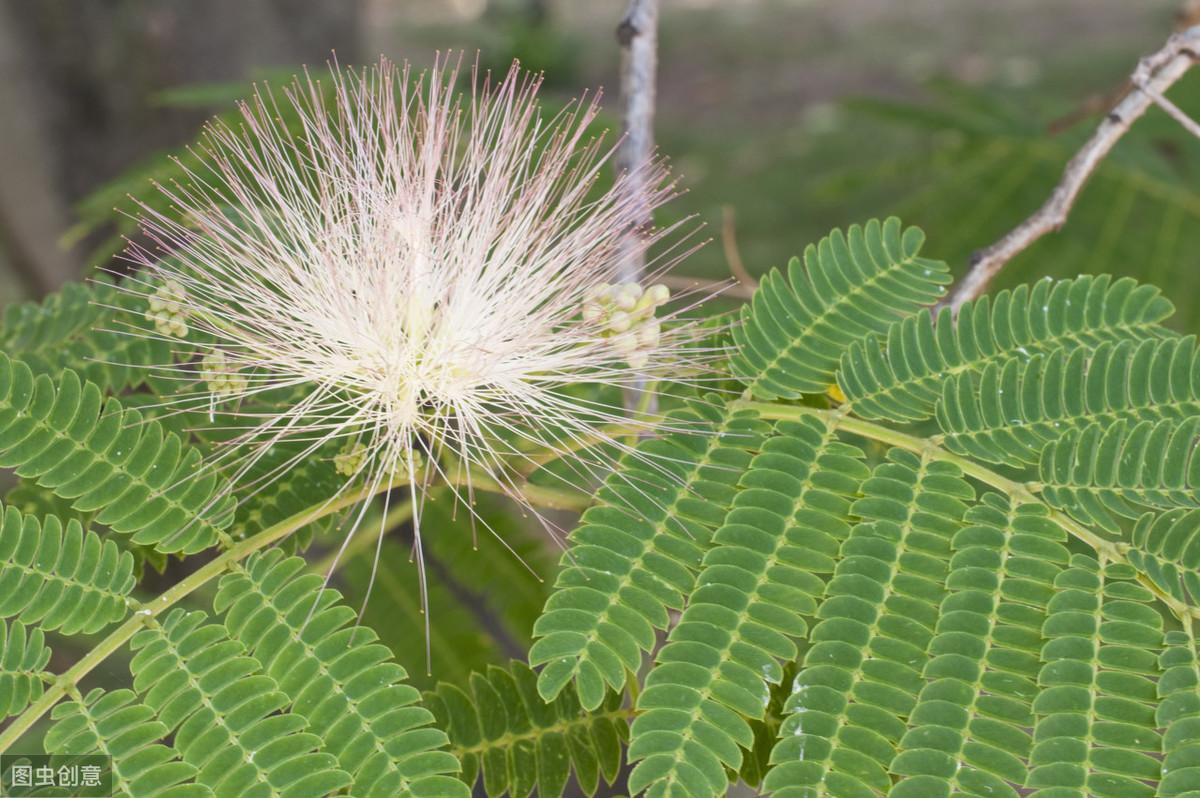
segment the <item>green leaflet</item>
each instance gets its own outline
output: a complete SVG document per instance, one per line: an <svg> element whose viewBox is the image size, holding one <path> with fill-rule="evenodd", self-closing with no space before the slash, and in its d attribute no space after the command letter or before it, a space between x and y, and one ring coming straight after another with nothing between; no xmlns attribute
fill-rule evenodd
<svg viewBox="0 0 1200 798"><path fill-rule="evenodd" d="M1131 564L1162 592L1182 603L1193 606L1200 604L1200 534L1200 510L1186 510L1177 508L1160 514L1146 513L1139 518L1133 530L1130 550L1128 554Z"/></svg>
<svg viewBox="0 0 1200 798"><path fill-rule="evenodd" d="M1200 650L1190 622L1181 630L1167 632L1165 636L1165 646L1157 662L1161 675L1158 680L1157 693L1159 703L1155 711L1154 727L1165 730L1162 737L1162 768L1158 795L1164 798L1194 798L1200 788Z"/></svg>
<svg viewBox="0 0 1200 798"><path fill-rule="evenodd" d="M839 229L804 251L803 265L795 257L787 264L788 279L774 269L762 281L750 303L742 308L741 323L732 330L738 351L731 360L734 373L759 399L796 398L805 393L823 393L832 385L842 354L856 339L886 330L889 324L941 298L949 279L946 264L917 256L925 236L916 227L902 230L900 221L893 217L880 224L877 219L843 233Z"/></svg>
<svg viewBox="0 0 1200 798"><path fill-rule="evenodd" d="M765 776L770 768L770 754L774 747L783 718L783 708L789 696L796 671L796 660L785 666L783 680L778 684L769 685L769 701L762 720L751 720L750 725L753 735L753 745L743 752L742 765L737 774L743 784L755 787L761 787Z"/></svg>
<svg viewBox="0 0 1200 798"><path fill-rule="evenodd" d="M44 374L35 376L28 366L0 353L0 467L15 468L17 474L69 500L78 512L96 512L95 522L132 537L133 543L150 544L162 552L195 553L216 544L231 521L233 502L217 475L200 468L201 454L174 434L165 433L157 422L145 423L137 411L125 411L116 399L104 400L98 385L81 381L74 371L66 370L56 382Z"/></svg>
<svg viewBox="0 0 1200 798"><path fill-rule="evenodd" d="M980 374L965 373L946 379L936 413L948 449L986 461L1018 466L1037 462L1044 444L1092 424L1107 427L1119 421L1181 420L1200 414L1200 358L1194 336L1105 343L1096 348L1059 349L1047 355L1036 355L1024 362L1014 359L988 365Z"/></svg>
<svg viewBox="0 0 1200 798"><path fill-rule="evenodd" d="M945 598L952 540L963 525L963 518L974 491L950 464L925 461L910 453L893 449L862 486L862 496L850 511L861 519L841 546L841 554L810 635L811 644L784 709L785 717L764 786L781 798L809 795L821 783L833 794L866 795L890 790L892 781L888 771L924 684L922 673L928 662L940 605Z"/></svg>
<svg viewBox="0 0 1200 798"><path fill-rule="evenodd" d="M80 512L73 509L69 500L64 499L30 482L19 480L3 498L3 503L18 510L23 514L43 517L53 515L65 523L74 520L86 528L92 525L92 514Z"/></svg>
<svg viewBox="0 0 1200 798"><path fill-rule="evenodd" d="M8 625L0 620L0 719L20 713L31 702L37 700L43 693L43 676L52 652L45 644L45 636L42 629L35 627L30 629L17 620Z"/></svg>
<svg viewBox="0 0 1200 798"><path fill-rule="evenodd" d="M127 598L134 585L132 554L121 551L112 540L105 541L73 520L64 526L56 516L47 516L42 524L34 517L22 514L10 506L4 510L0 524L0 618L16 616L25 624L34 624L48 631L59 630L64 634L93 633L125 617L129 613Z"/></svg>
<svg viewBox="0 0 1200 798"><path fill-rule="evenodd" d="M931 418L947 377L956 377L964 392L975 385L985 370L1062 349L1069 352L1093 349L1107 342L1151 340L1174 335L1158 324L1173 312L1172 304L1155 288L1126 278L1114 280L1103 274L1053 282L1048 279L964 304L955 320L947 307L938 312L936 323L929 313L917 313L890 325L883 337L867 336L852 343L842 357L837 381L854 413L866 418L910 422Z"/></svg>
<svg viewBox="0 0 1200 798"><path fill-rule="evenodd" d="M952 794L987 798L1018 798L1013 786L1026 783L1026 764L1034 742L1028 731L1033 724L1031 698L1036 692L1046 608L1054 594L1054 581L1068 560L1064 532L1048 518L1043 505L1012 505L1007 498L991 492L965 513L966 526L953 537L946 597L942 603L923 675L925 682L889 770L902 778L888 794L894 798L949 798Z"/></svg>
<svg viewBox="0 0 1200 798"><path fill-rule="evenodd" d="M768 427L752 414L724 405L696 403L690 409L672 414L669 422L682 430L640 443L636 456L628 456L598 494L599 503L585 512L571 537L572 547L565 553L556 586L534 628L535 642L528 655L531 666L545 665L539 676L539 689L544 699L551 700L572 680L576 683L582 705L589 710L601 705L607 686L619 691L625 685L626 671L637 672L643 653L654 647L654 630L668 627L668 608L681 608L692 589L712 532L719 525L735 492L734 485Z"/></svg>
<svg viewBox="0 0 1200 798"><path fill-rule="evenodd" d="M322 740L305 731L306 719L285 710L289 699L238 642L230 639L222 625L207 622L204 612L171 611L161 624L152 620L147 629L135 635L130 644L136 653L130 664L135 689L174 738L173 743L185 763L196 769L196 782L209 788L216 797L254 798L278 795L282 798L307 798L325 795L350 784L350 775L338 769L334 756L317 750Z"/></svg>
<svg viewBox="0 0 1200 798"><path fill-rule="evenodd" d="M629 778L630 790L653 796L723 796L728 786L725 770L742 767L741 749L753 747L753 731L747 719L761 719L769 700L764 699L769 684L782 681L782 663L796 658L798 651L792 639L804 636L808 627L801 616L812 616L826 584L816 573L831 573L838 546L850 531L846 522L852 499L869 472L858 449L836 440L836 428L813 419L778 424L742 477L739 491L722 526L717 530L685 612L659 654L638 701L639 714L633 725L629 758L639 762Z"/></svg>
<svg viewBox="0 0 1200 798"><path fill-rule="evenodd" d="M52 716L56 722L46 734L45 745L49 753L69 756L96 753L112 757L114 795L129 798L209 798L215 794L204 784L185 783L196 775L196 767L181 761L176 750L162 742L170 730L157 718L154 710L139 701L132 691L125 689L108 692L96 687L83 698L56 706Z"/></svg>
<svg viewBox="0 0 1200 798"><path fill-rule="evenodd" d="M145 298L122 290L110 283L96 281L89 283L72 283L41 301L10 305L6 310L0 330L0 347L10 358L26 363L34 373L56 377L68 369L80 372L84 378L112 393L140 385L152 376L151 368L168 366L172 361L172 344L161 337L143 317L147 307Z"/></svg>
<svg viewBox="0 0 1200 798"><path fill-rule="evenodd" d="M1082 522L1115 533L1121 530L1116 518L1137 519L1141 514L1140 508L1200 507L1200 456L1196 456L1195 445L1200 424L1200 416L1193 416L1182 422L1171 421L1131 423L1123 420L1106 427L1094 424L1078 432L1070 432L1047 446L1041 455L1040 470L1043 497L1049 503L1066 511Z"/></svg>
<svg viewBox="0 0 1200 798"><path fill-rule="evenodd" d="M1087 121L1071 130L1049 135L1044 119L1035 118L1027 101L1015 99L1007 87L969 85L955 80L935 79L924 83L919 107L908 100L854 100L865 130L909 136L923 144L900 154L879 148L877 153L865 152L849 170L837 169L838 180L871 186L872 195L890 197L896 213L920 218L948 262L966 264L981 244L998 240L1044 200L1092 126ZM1046 235L1004 267L1007 281L1033 281L1048 275L1067 277L1096 270L1138 274L1167 290L1180 309L1180 326L1191 330L1198 320L1190 270L1179 268L1200 246L1200 212L1188 171L1176 164L1195 163L1195 137L1168 117L1149 113L1121 139L1121 149L1097 162L1085 188L1072 204L1069 228L1060 234ZM1182 84L1175 101L1185 108L1197 97L1195 88Z"/></svg>
<svg viewBox="0 0 1200 798"><path fill-rule="evenodd" d="M28 481L20 481L3 499L3 504L15 508L24 514L42 517L56 516L65 523L76 521L86 529L93 526L94 513L81 512L72 508L70 500L64 499ZM134 544L127 541L121 548L133 555L134 561L133 573L136 581L140 581L147 565L159 573L163 572L170 556L147 545Z"/></svg>
<svg viewBox="0 0 1200 798"><path fill-rule="evenodd" d="M1152 782L1161 775L1160 764L1152 755L1161 751L1161 737L1155 729L1155 702L1156 650L1163 642L1161 615L1147 604L1153 599L1151 593L1135 581L1135 571L1117 563L1102 569L1090 556L1073 555L1069 567L1057 576L1043 631L1046 641L1041 657L1043 665L1038 678L1039 691L1032 705L1037 718L1026 786L1036 788L1032 795L1090 794L1110 798L1148 798L1156 794Z"/></svg>
<svg viewBox="0 0 1200 798"><path fill-rule="evenodd" d="M490 666L485 674L473 673L466 689L443 683L425 696L425 702L450 737L450 752L463 763L462 780L472 786L481 777L487 796L508 795L523 798L535 790L540 795L561 795L572 773L585 794L594 795L602 778L611 786L620 771L622 747L628 736L627 719L632 712L622 707L622 695L611 692L596 710L584 710L570 684L551 703L544 702L538 692L536 675L524 663L514 662L507 668Z"/></svg>
<svg viewBox="0 0 1200 798"><path fill-rule="evenodd" d="M459 771L458 761L443 750L447 742L445 732L431 726L433 715L418 704L419 692L403 682L408 677L369 628L354 625L355 611L338 602L338 592L323 588L323 577L305 571L305 561L274 550L253 557L222 580L214 604L231 636L242 643L282 691L280 705L302 719L301 727L352 779L348 781L355 796L434 795L446 796L469 795L466 787L449 775Z"/></svg>

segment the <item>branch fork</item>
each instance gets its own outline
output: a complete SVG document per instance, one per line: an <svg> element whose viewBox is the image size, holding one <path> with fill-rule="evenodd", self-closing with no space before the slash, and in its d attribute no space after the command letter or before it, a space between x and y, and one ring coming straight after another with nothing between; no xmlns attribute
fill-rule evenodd
<svg viewBox="0 0 1200 798"><path fill-rule="evenodd" d="M1103 119L1091 137L1067 164L1060 181L1044 204L1034 213L998 241L972 255L969 270L946 304L956 313L963 304L983 294L992 280L1011 259L1048 233L1056 231L1062 227L1087 180L1136 120L1153 105L1159 106L1189 131L1200 137L1200 126L1166 97L1165 92L1185 74L1200 57L1200 24L1172 35L1160 50L1140 60L1129 81L1131 88Z"/></svg>

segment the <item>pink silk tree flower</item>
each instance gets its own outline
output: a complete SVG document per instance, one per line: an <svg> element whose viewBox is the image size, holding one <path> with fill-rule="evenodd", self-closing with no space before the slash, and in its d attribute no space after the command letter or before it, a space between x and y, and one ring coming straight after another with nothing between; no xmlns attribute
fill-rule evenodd
<svg viewBox="0 0 1200 798"><path fill-rule="evenodd" d="M185 180L159 187L174 206L170 214L142 205L143 236L127 252L140 270L127 284L145 295L157 334L197 342L202 359L174 366L175 377L201 383L204 400L244 423L226 451L215 457L236 484L270 448L286 441L299 449L277 472L339 444L334 466L347 479L342 491L407 485L414 499L417 555L420 551L420 498L435 481L469 494L474 473L516 497L517 473L530 450L560 452L584 471L599 463L588 440L626 446L605 428L632 420L619 396L704 365L696 326L664 308L670 293L662 284L618 283L618 251L640 218L676 193L661 161L641 165L650 193L635 196L625 175L604 189L599 181L612 149L588 131L599 110L595 100L576 102L545 119L536 98L540 80L514 66L499 83L473 74L468 91L457 93L458 69L439 65L418 77L384 60L369 70L337 69L324 81L305 75L277 94L266 88L242 105L239 124L210 123ZM280 389L295 390L298 400L275 411L254 410L256 399ZM653 264L649 283L687 253L681 236ZM640 231L641 246L650 247L679 227ZM651 433L663 421L645 413L632 423Z"/></svg>

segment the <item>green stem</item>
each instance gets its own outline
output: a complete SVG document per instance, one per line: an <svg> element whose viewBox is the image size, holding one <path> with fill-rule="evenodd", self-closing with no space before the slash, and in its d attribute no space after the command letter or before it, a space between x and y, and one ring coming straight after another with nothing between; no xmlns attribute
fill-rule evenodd
<svg viewBox="0 0 1200 798"><path fill-rule="evenodd" d="M620 424L608 425L599 429L596 434L560 444L553 448L545 448L539 453L528 455L516 470L523 475L528 476L547 465L560 459L567 455L595 446L607 443L618 437L624 437L648 429L645 423L639 424L636 420Z"/></svg>
<svg viewBox="0 0 1200 798"><path fill-rule="evenodd" d="M380 523L372 523L364 526L370 527L356 533L340 552L336 548L317 562L309 564L312 570L319 573L327 573L332 570L337 562L347 563L360 552L397 527L411 519L413 512L413 504L411 499L406 499L391 509Z"/></svg>
<svg viewBox="0 0 1200 798"><path fill-rule="evenodd" d="M543 448L541 452L529 455L525 459L517 468L518 472L527 477L541 468L568 455L593 446L609 443L620 437L631 437L630 446L636 443L639 435L653 429L655 414L650 411L657 398L656 382L645 386L641 397L630 418L625 421L599 427L594 434L575 439L547 448Z"/></svg>
<svg viewBox="0 0 1200 798"><path fill-rule="evenodd" d="M1011 480L969 459L945 450L926 439L904 433L848 415L845 408L826 409L799 405L788 405L739 399L734 405L739 408L751 410L768 420L796 420L809 416L831 422L843 431L926 456L930 459L954 464L965 474L1006 494L1019 503L1039 503L1046 507L1050 519L1069 534L1088 544L1101 558L1130 565L1127 554L1132 547L1127 542L1106 540L1065 514L1040 501L1029 484ZM1200 616L1200 608L1192 607L1164 593L1144 577L1139 580L1179 618Z"/></svg>
<svg viewBox="0 0 1200 798"><path fill-rule="evenodd" d="M574 511L581 511L589 505L592 497L583 493L525 482L518 484L514 488L500 483L491 477L478 473L472 473L469 479L464 478L456 480L453 484L459 487L469 486L479 489L511 496L515 493L532 504L550 509Z"/></svg>
<svg viewBox="0 0 1200 798"><path fill-rule="evenodd" d="M492 750L505 750L524 742L534 742L547 735L557 733L565 736L574 730L588 727L600 719L629 722L636 716L636 711L630 707L623 706L612 710L604 710L592 713L582 713L578 716L559 721L549 726L536 727L524 732L507 732L500 737L493 740L484 740L472 746L450 745L449 752L459 759L471 755L482 757Z"/></svg>

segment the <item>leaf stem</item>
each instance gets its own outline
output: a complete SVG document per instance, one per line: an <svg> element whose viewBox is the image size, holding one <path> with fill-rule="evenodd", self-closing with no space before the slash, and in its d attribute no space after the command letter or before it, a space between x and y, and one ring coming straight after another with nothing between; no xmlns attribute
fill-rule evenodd
<svg viewBox="0 0 1200 798"><path fill-rule="evenodd" d="M808 416L814 416L830 422L843 431L923 455L931 459L954 464L965 474L1008 495L1019 503L1039 503L1047 508L1049 518L1068 533L1091 547L1101 558L1129 565L1128 553L1132 547L1123 541L1110 541L1096 534L1064 513L1051 507L1038 499L1030 485L1010 479L967 458L945 450L928 440L848 415L847 408L824 409L806 406L744 400L733 402L736 407L754 411L766 420L796 420ZM1193 607L1163 592L1139 572L1139 581L1179 618L1200 617L1200 608Z"/></svg>
<svg viewBox="0 0 1200 798"><path fill-rule="evenodd" d="M656 415L653 411L658 396L657 391L658 381L639 387L640 397L630 417L624 421L599 427L594 434L573 439L554 446L544 447L539 452L525 456L525 461L516 468L518 472L527 477L541 468L570 454L595 446L613 442L617 438L626 437L631 438L630 445L636 444L639 436L652 430Z"/></svg>
<svg viewBox="0 0 1200 798"><path fill-rule="evenodd" d="M370 529L364 529L357 533L340 553L335 549L314 563L310 563L311 570L320 573L328 573L335 565L336 561L348 562L360 552L376 542L380 536L386 535L411 519L414 507L411 499L406 499L389 510L386 516L379 523L363 524Z"/></svg>
<svg viewBox="0 0 1200 798"><path fill-rule="evenodd" d="M467 746L452 744L447 750L460 760L465 756L474 755L483 758L488 752L499 749L511 748L523 742L536 741L545 736L557 733L566 736L575 730L585 728L602 719L629 722L637 715L636 711L630 707L621 706L610 710L598 710L594 712L582 712L577 716L561 720L549 726L535 727L523 732L515 732L509 731L495 739L485 739L473 745Z"/></svg>
<svg viewBox="0 0 1200 798"><path fill-rule="evenodd" d="M590 504L592 496L578 492L525 482L511 487L501 483L488 475L472 472L468 482L466 478L455 480L452 484L459 486L471 485L472 487L512 497L516 495L535 505L557 510L580 511L584 509Z"/></svg>

